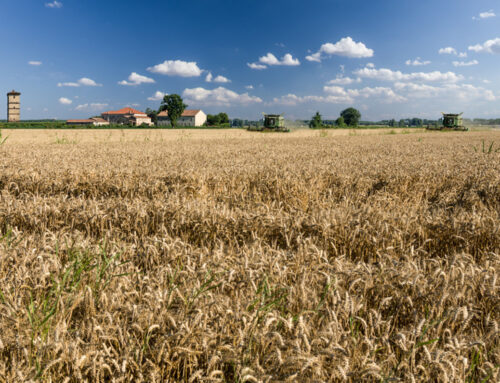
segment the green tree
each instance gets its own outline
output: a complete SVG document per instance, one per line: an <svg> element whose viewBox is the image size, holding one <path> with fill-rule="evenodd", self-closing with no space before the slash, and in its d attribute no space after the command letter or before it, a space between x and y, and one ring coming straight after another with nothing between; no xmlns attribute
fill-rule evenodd
<svg viewBox="0 0 500 383"><path fill-rule="evenodd" d="M317 128L321 128L323 125L321 116L319 112L319 110L313 117L309 124L309 127L312 129Z"/></svg>
<svg viewBox="0 0 500 383"><path fill-rule="evenodd" d="M347 125L351 127L355 127L357 126L359 122L361 117L361 113L356 109L351 107L352 108L348 108L341 112L341 116L344 120Z"/></svg>
<svg viewBox="0 0 500 383"><path fill-rule="evenodd" d="M241 119L233 119L231 125L231 126L236 127L238 127L243 128L244 124L244 121Z"/></svg>
<svg viewBox="0 0 500 383"><path fill-rule="evenodd" d="M422 119L416 118L412 118L410 124L412 126L422 126L423 123Z"/></svg>
<svg viewBox="0 0 500 383"><path fill-rule="evenodd" d="M220 115L214 115L208 114L207 117L207 125L210 126L216 126L220 124Z"/></svg>
<svg viewBox="0 0 500 383"><path fill-rule="evenodd" d="M158 111L148 108L147 108L145 112L147 116L151 118L151 119L155 126L156 124L157 126L158 117L157 119Z"/></svg>
<svg viewBox="0 0 500 383"><path fill-rule="evenodd" d="M335 122L336 126L340 128L346 127L345 126L345 122L343 117L342 116L338 118Z"/></svg>
<svg viewBox="0 0 500 383"><path fill-rule="evenodd" d="M228 124L229 122L229 118L227 114L225 113L220 113L218 114L219 120L219 124Z"/></svg>
<svg viewBox="0 0 500 383"><path fill-rule="evenodd" d="M165 110L168 112L168 116L170 120L173 128L175 127L177 121L182 115L187 106L179 95L175 94L165 95L161 104L160 108L160 112Z"/></svg>

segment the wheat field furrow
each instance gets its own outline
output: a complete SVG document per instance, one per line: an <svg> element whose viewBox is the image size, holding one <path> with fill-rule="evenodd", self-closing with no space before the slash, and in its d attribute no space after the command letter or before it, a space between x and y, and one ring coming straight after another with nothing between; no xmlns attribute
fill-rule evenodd
<svg viewBox="0 0 500 383"><path fill-rule="evenodd" d="M401 135L317 136L293 132L289 136L196 132L191 138L161 131L146 141L136 132L79 132L65 144L54 144L49 133L24 140L21 130L0 151L0 381L87 382L344 382L496 382L500 376L500 290L500 152L482 152L481 142L500 144L499 132L421 133Z"/></svg>

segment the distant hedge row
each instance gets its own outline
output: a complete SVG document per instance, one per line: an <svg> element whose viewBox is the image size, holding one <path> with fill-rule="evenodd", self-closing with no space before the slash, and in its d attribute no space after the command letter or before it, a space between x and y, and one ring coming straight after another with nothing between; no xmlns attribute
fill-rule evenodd
<svg viewBox="0 0 500 383"><path fill-rule="evenodd" d="M28 122L24 121L22 122L14 123L0 122L0 128L5 129L63 129L68 127L65 121L38 122Z"/></svg>
<svg viewBox="0 0 500 383"><path fill-rule="evenodd" d="M174 128L166 126L155 126L151 127L147 125L136 126L124 125L112 125L102 126L84 125L86 126L78 125L68 125L65 121L49 122L24 122L14 123L0 122L0 129L82 129L105 130L116 129L120 130L131 129L227 129L231 128L227 123L219 126L186 127L182 127Z"/></svg>

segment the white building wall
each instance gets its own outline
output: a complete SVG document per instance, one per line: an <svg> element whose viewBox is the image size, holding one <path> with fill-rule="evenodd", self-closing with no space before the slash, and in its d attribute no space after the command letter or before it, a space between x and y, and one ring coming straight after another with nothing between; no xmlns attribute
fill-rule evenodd
<svg viewBox="0 0 500 383"><path fill-rule="evenodd" d="M139 125L145 124L150 126L153 124L150 117L145 116L147 117L137 116L136 114L136 126L141 126Z"/></svg>
<svg viewBox="0 0 500 383"><path fill-rule="evenodd" d="M195 121L194 126L202 126L206 123L207 119L207 116L203 111L199 111L195 117Z"/></svg>

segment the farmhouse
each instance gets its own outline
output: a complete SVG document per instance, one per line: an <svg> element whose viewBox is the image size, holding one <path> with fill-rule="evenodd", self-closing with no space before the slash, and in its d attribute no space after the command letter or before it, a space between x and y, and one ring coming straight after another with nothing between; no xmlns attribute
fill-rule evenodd
<svg viewBox="0 0 500 383"><path fill-rule="evenodd" d="M131 125L138 126L144 124L149 125L153 125L150 117L149 117L144 113L130 107L126 107L116 111L110 111L102 113L102 118L106 121L111 124L116 124Z"/></svg>
<svg viewBox="0 0 500 383"><path fill-rule="evenodd" d="M82 126L87 126L91 125L96 126L106 126L110 124L110 123L102 118L96 117L97 118L83 119L77 119L67 120L66 123L67 125Z"/></svg>
<svg viewBox="0 0 500 383"><path fill-rule="evenodd" d="M187 126L198 127L202 126L206 123L207 119L207 115L201 110L185 110L182 115L177 121L178 126L182 126L186 127ZM158 114L158 126L170 126L171 123L168 117L168 111L163 111Z"/></svg>

